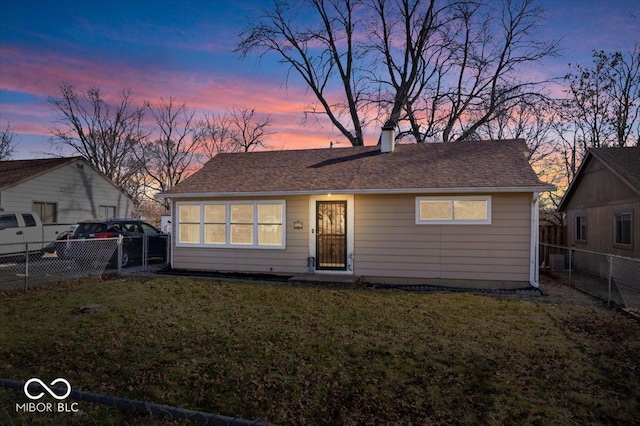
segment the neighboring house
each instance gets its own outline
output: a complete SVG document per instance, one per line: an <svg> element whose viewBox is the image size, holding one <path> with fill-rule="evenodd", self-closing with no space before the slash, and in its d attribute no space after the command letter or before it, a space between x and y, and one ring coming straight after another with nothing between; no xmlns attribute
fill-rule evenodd
<svg viewBox="0 0 640 426"><path fill-rule="evenodd" d="M590 149L559 206L558 210L566 213L568 236L568 244L580 249L629 257L640 258L640 147L614 147L606 148Z"/></svg>
<svg viewBox="0 0 640 426"><path fill-rule="evenodd" d="M528 150L524 141L488 141L395 145L392 130L384 129L382 146L219 154L193 175L158 197L171 198L173 234L172 266L177 269L285 274L324 273L361 277L368 282L421 283L463 286L468 284L501 288L537 285L538 193L554 188L540 182L525 158Z"/></svg>
<svg viewBox="0 0 640 426"><path fill-rule="evenodd" d="M0 205L5 211L26 212L33 211L39 214L44 224L74 224L82 220L101 219L117 217L130 217L133 205L133 200L81 157L26 160L0 161Z"/></svg>

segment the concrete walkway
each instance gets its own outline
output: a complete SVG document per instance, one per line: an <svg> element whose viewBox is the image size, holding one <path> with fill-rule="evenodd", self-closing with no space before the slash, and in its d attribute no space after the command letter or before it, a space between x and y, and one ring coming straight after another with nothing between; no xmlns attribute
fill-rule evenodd
<svg viewBox="0 0 640 426"><path fill-rule="evenodd" d="M540 289L544 295L538 300L545 302L551 303L585 305L586 306L602 307L606 306L606 302L570 286L560 280L553 279L547 276L540 276Z"/></svg>

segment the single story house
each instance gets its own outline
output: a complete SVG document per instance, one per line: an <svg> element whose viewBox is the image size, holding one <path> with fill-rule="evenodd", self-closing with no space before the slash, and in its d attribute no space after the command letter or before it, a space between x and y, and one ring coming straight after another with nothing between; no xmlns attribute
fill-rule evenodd
<svg viewBox="0 0 640 426"><path fill-rule="evenodd" d="M360 277L368 282L387 283L418 283L461 286L466 285L500 288L537 286L538 195L554 187L540 182L526 159L527 147L523 140L482 141L427 144L395 144L393 130L383 129L380 146L219 154L186 180L158 196L171 199L173 235L172 267L176 269L284 274L322 273Z"/></svg>
<svg viewBox="0 0 640 426"><path fill-rule="evenodd" d="M568 244L580 249L601 253L605 253L634 258L640 258L640 197L640 147L612 147L589 150L574 179L560 203L558 210L566 214Z"/></svg>
<svg viewBox="0 0 640 426"><path fill-rule="evenodd" d="M117 217L130 217L133 206L133 200L110 180L96 169L82 157L0 161L0 205L4 210L18 212L37 212L45 224L74 224L82 220L103 219Z"/></svg>

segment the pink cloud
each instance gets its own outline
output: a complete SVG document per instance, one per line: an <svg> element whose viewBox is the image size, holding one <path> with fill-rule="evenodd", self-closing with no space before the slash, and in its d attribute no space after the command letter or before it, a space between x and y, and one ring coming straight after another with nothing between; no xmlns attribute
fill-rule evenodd
<svg viewBox="0 0 640 426"><path fill-rule="evenodd" d="M131 67L94 62L85 59L61 56L46 52L28 52L0 45L0 88L8 91L31 94L42 101L34 104L2 102L3 121L8 118L15 132L49 137L55 113L46 100L49 96L57 96L60 81L68 81L81 91L96 85L102 89L106 100L117 101L123 88L132 88L134 103L140 105L146 100L156 104L163 98L175 97L176 101L186 103L188 107L200 113L222 113L234 107L254 108L259 115L270 115L274 134L268 144L274 149L310 148L327 147L330 141L347 141L329 122L325 117L311 121L302 127L303 110L316 100L302 88L290 86L284 88L282 81L271 81L259 75L252 79L242 79L230 74L175 73L164 71L152 72Z"/></svg>

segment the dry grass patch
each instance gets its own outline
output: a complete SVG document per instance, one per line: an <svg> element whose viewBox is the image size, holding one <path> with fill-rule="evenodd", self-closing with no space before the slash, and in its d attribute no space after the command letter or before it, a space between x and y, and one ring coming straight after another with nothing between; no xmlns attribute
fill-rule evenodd
<svg viewBox="0 0 640 426"><path fill-rule="evenodd" d="M640 324L614 311L588 307L537 303L536 299L516 300L469 294L385 292L294 287L272 284L234 283L172 278L129 279L70 285L0 298L0 377L17 379L66 377L76 389L227 415L290 424L346 423L493 424L577 424L604 423L633 424L640 416ZM103 307L93 314L79 314L78 307L92 303Z"/></svg>

